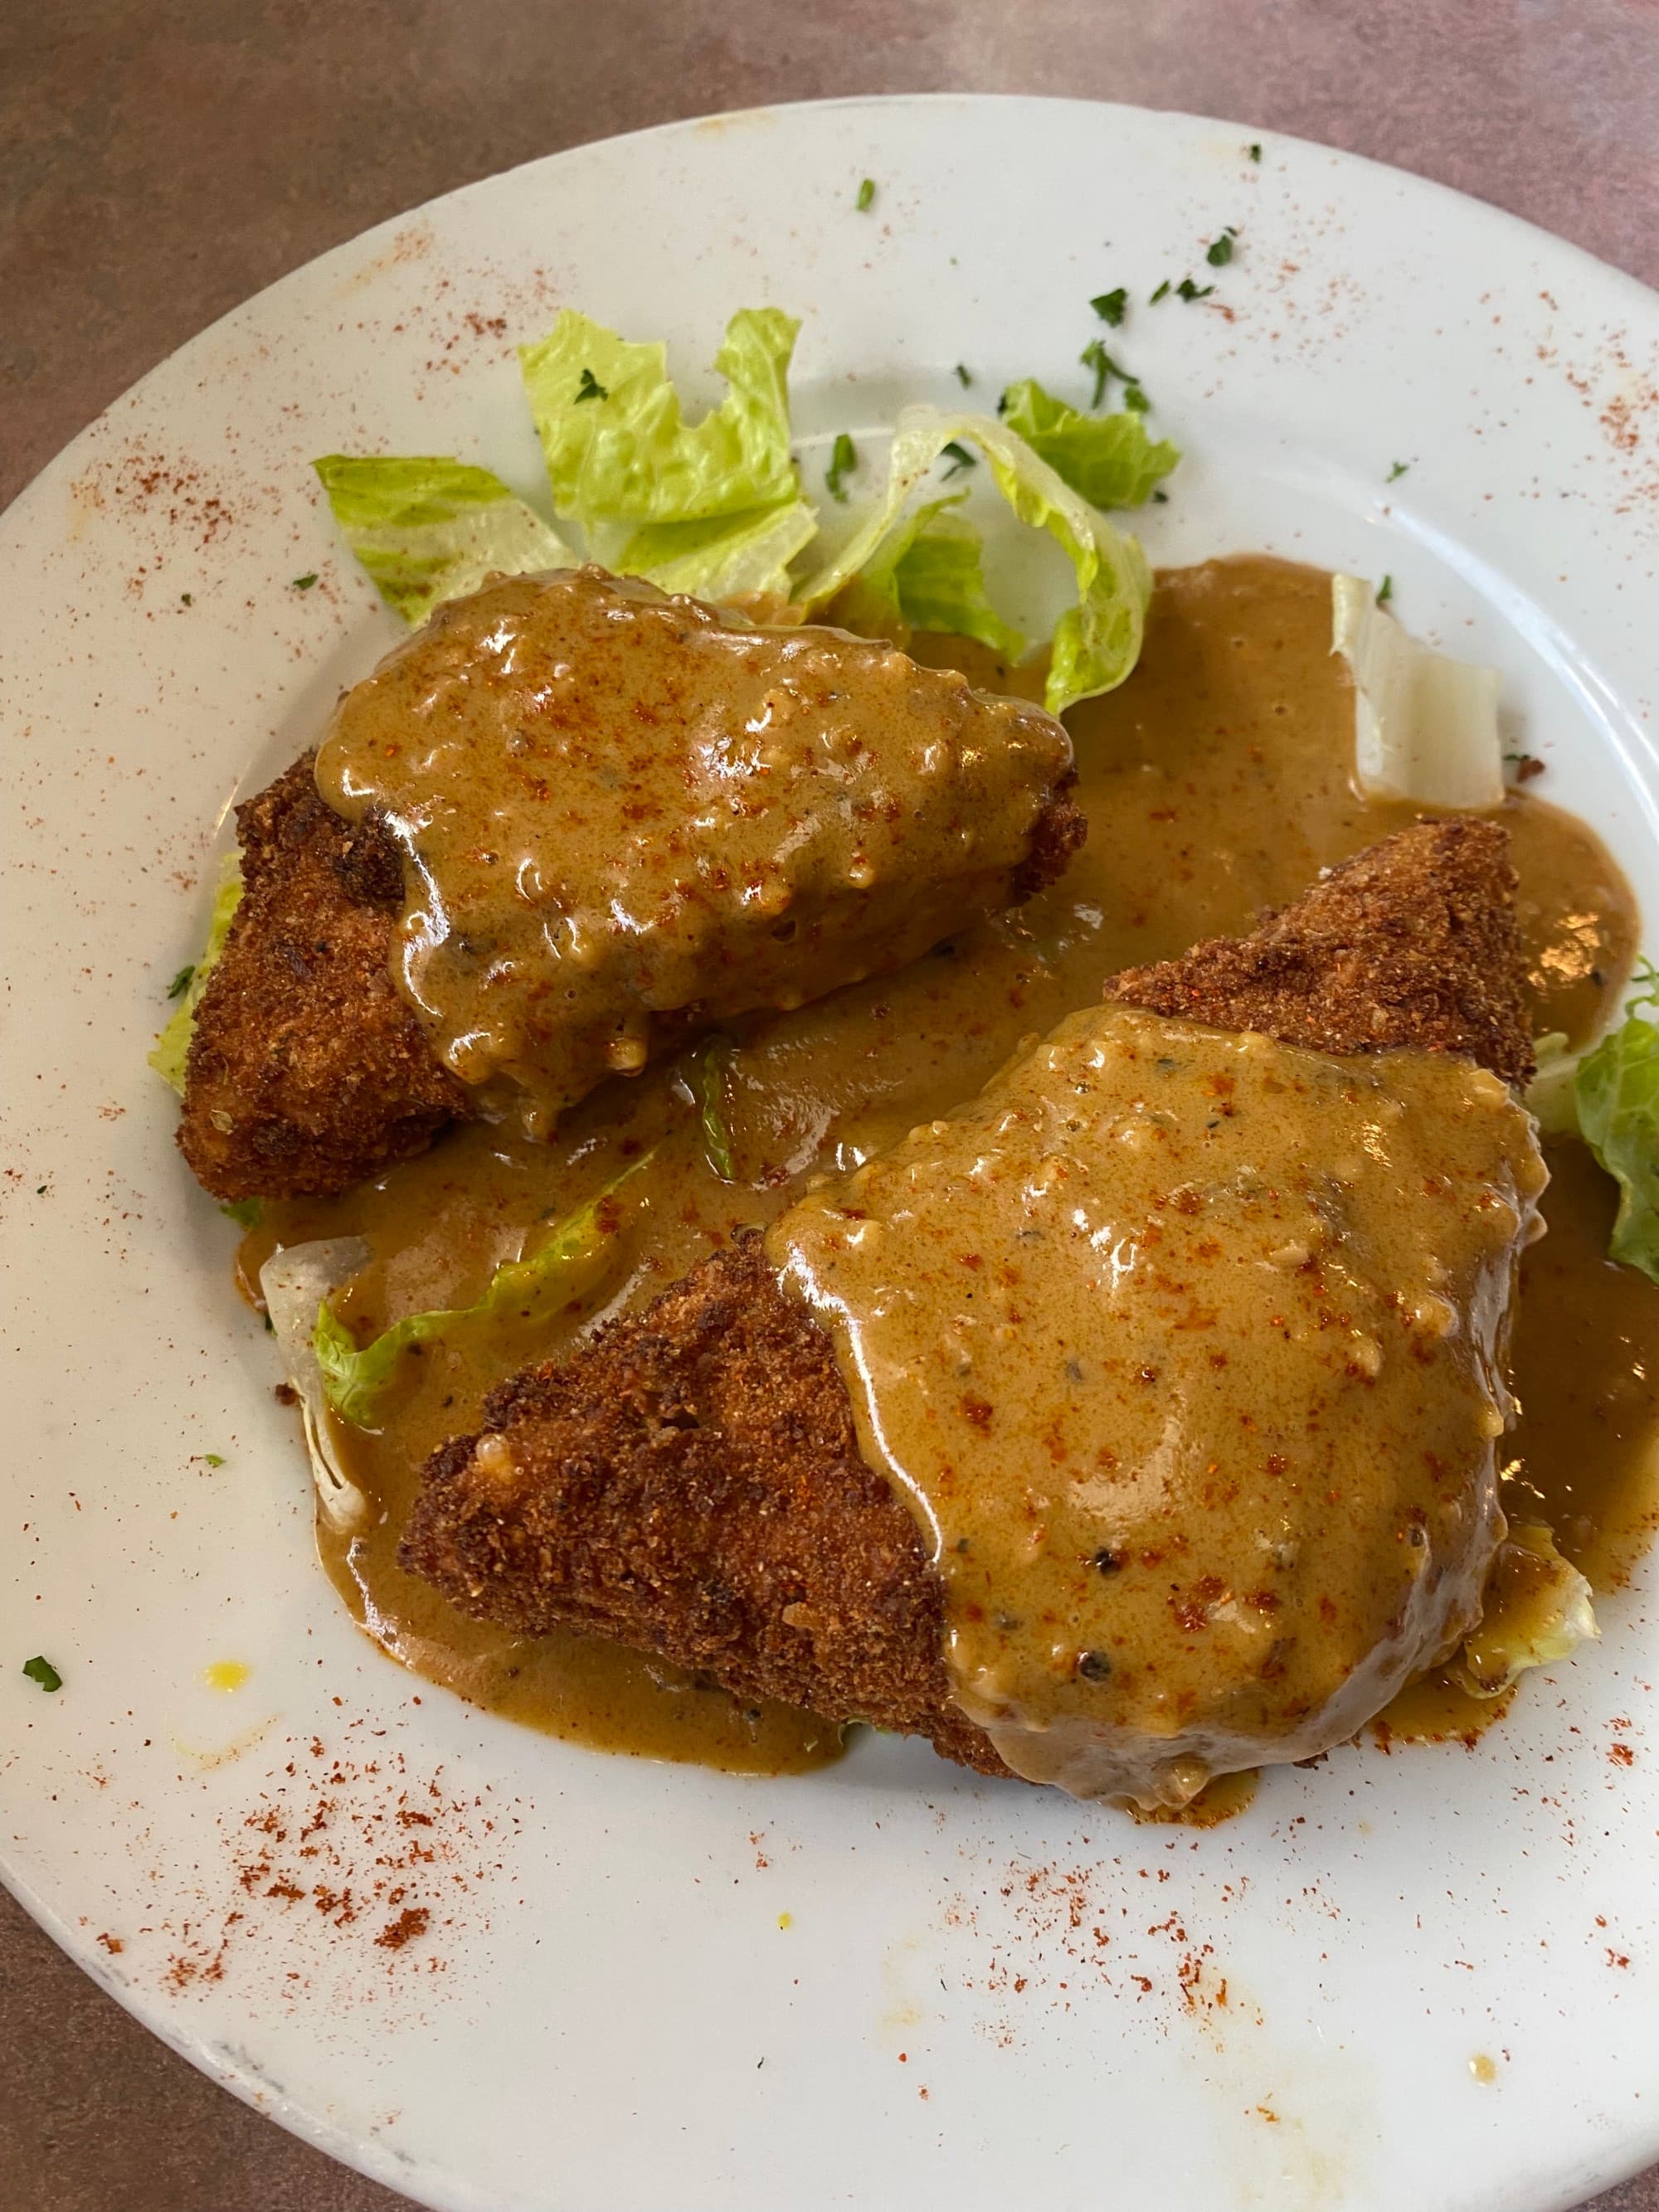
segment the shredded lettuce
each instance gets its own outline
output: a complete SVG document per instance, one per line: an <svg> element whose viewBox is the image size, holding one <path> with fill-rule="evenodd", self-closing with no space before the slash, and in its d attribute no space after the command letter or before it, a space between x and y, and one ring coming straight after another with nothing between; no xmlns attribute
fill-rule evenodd
<svg viewBox="0 0 1659 2212"><path fill-rule="evenodd" d="M1524 1103L1546 1135L1578 1134L1579 1128L1574 1091L1577 1072L1583 1055L1569 1051L1567 1033L1556 1031L1537 1037L1533 1044L1536 1072L1524 1095Z"/></svg>
<svg viewBox="0 0 1659 2212"><path fill-rule="evenodd" d="M731 1136L725 1115L725 1076L731 1049L727 1041L717 1036L703 1046L696 1055L692 1088L698 1110L705 1157L711 1170L722 1182L732 1183L738 1181Z"/></svg>
<svg viewBox="0 0 1659 2212"><path fill-rule="evenodd" d="M1151 591L1151 571L1139 543L1105 520L1017 434L993 418L917 405L902 410L895 427L886 489L835 561L809 581L801 596L808 611L823 605L872 563L879 563L894 533L906 530L906 505L948 445L973 444L985 454L994 483L1018 520L1052 533L1071 560L1078 588L1078 603L1062 615L1054 633L1045 702L1054 714L1078 700L1113 688L1128 675L1139 657Z"/></svg>
<svg viewBox="0 0 1659 2212"><path fill-rule="evenodd" d="M210 973L222 952L243 888L239 854L232 852L222 863L211 910L207 939L178 1004L148 1056L149 1063L180 1097L184 1092L186 1061L194 1028L195 1012Z"/></svg>
<svg viewBox="0 0 1659 2212"><path fill-rule="evenodd" d="M1484 811L1501 805L1504 794L1498 709L1500 680L1497 671L1454 660L1413 638L1378 600L1375 586L1361 579L1340 574L1333 578L1333 652L1347 659L1355 687L1355 760L1358 781L1366 793L1448 809Z"/></svg>
<svg viewBox="0 0 1659 2212"><path fill-rule="evenodd" d="M1000 410L1003 422L1026 441L1067 485L1099 509L1127 508L1141 506L1181 459L1178 448L1169 441L1151 440L1142 415L1127 410L1103 415L1085 414L1052 397L1036 380L1027 378L1006 387Z"/></svg>
<svg viewBox="0 0 1659 2212"><path fill-rule="evenodd" d="M505 1321L532 1327L586 1291L601 1275L615 1254L616 1222L610 1201L653 1157L649 1152L561 1221L531 1256L498 1267L481 1300L466 1308L434 1310L407 1316L361 1348L324 1297L316 1308L312 1342L328 1406L356 1425L369 1427L406 1350L441 1340L465 1328Z"/></svg>
<svg viewBox="0 0 1659 2212"><path fill-rule="evenodd" d="M817 533L817 511L803 499L792 499L777 507L700 520L647 524L631 535L615 563L617 572L643 576L665 592L690 593L708 601L724 601L761 592L787 599L790 587L787 564Z"/></svg>
<svg viewBox="0 0 1659 2212"><path fill-rule="evenodd" d="M1626 1003L1625 1020L1580 1061L1572 1094L1580 1130L1601 1164L1620 1182L1620 1201L1609 1248L1613 1259L1636 1267L1659 1283L1659 1024L1645 1017L1640 1009L1659 1006L1659 973L1645 964L1638 972L1638 992Z"/></svg>
<svg viewBox="0 0 1659 2212"><path fill-rule="evenodd" d="M798 489L791 453L787 371L799 323L777 308L743 309L732 316L714 364L730 386L724 402L694 426L684 423L678 393L667 374L664 343L631 342L571 308L563 310L548 337L520 349L520 366L558 514L574 514L589 531L597 521L675 524L777 506L794 498Z"/></svg>
<svg viewBox="0 0 1659 2212"><path fill-rule="evenodd" d="M982 540L978 529L956 510L967 495L960 494L920 507L891 533L884 547L856 576L840 601L854 627L903 638L911 629L947 632L975 638L1008 662L1017 661L1027 641L1001 618L989 601L981 571Z"/></svg>
<svg viewBox="0 0 1659 2212"><path fill-rule="evenodd" d="M313 1343L313 1320L329 1296L360 1270L371 1256L367 1242L359 1237L316 1241L277 1250L261 1269L260 1287L289 1382L299 1399L305 1437L319 1506L332 1527L348 1534L365 1525L370 1516L369 1501L344 1469L331 1426L324 1376Z"/></svg>
<svg viewBox="0 0 1659 2212"><path fill-rule="evenodd" d="M1499 1548L1488 1581L1482 1623L1464 1644L1447 1670L1462 1688L1480 1699L1502 1696L1526 1670L1555 1663L1599 1635L1589 1582L1558 1551L1551 1531L1545 1524L1515 1522Z"/></svg>
<svg viewBox="0 0 1659 2212"><path fill-rule="evenodd" d="M352 457L334 453L313 463L342 532L386 604L412 625L423 621L439 604L477 589L491 573L515 574L571 566L578 557L549 526L489 471L445 457Z"/></svg>

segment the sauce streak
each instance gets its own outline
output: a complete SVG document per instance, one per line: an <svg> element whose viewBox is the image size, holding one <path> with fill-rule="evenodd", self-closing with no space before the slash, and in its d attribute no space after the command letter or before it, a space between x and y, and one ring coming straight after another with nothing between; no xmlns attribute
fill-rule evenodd
<svg viewBox="0 0 1659 2212"><path fill-rule="evenodd" d="M726 1184L707 1158L687 1062L659 1063L632 1083L612 1082L562 1117L553 1143L532 1143L512 1124L473 1124L344 1198L273 1206L241 1256L246 1283L276 1243L362 1233L374 1256L340 1306L365 1327L479 1297L493 1269L654 1144L612 1277L526 1346L505 1344L487 1372L474 1346L407 1361L383 1434L359 1440L353 1474L383 1509L383 1524L344 1549L325 1534L331 1571L377 1639L417 1671L559 1734L662 1754L661 1695L641 1662L617 1661L610 1691L596 1696L562 1642L537 1656L465 1620L396 1566L394 1551L421 1457L443 1436L476 1427L483 1392L519 1361L561 1357L604 1316L640 1306L744 1223L769 1224L816 1174L847 1172L917 1124L961 1108L1028 1037L1097 1000L1103 980L1120 968L1178 953L1200 936L1238 931L1304 890L1318 871L1413 819L1410 809L1360 799L1352 787L1352 703L1345 670L1329 653L1329 579L1322 572L1252 556L1165 574L1158 581L1141 665L1121 690L1069 713L1090 839L1062 880L1021 909L958 934L949 951L791 1013L731 1024L712 1066L738 1181ZM1599 1589L1615 1588L1652 1532L1659 1490L1659 1288L1606 1259L1612 1188L1577 1143L1551 1145L1547 1237L1524 1255L1513 1372L1523 1418L1510 1447L1527 1484L1521 1518L1544 1518ZM1592 830L1528 791L1507 801L1537 1032L1559 1028L1583 1043L1614 1011L1637 939L1631 892ZM714 1693L673 1692L672 1755L763 1764ZM977 686L1040 689L1040 675L1003 668L980 647L921 634L911 651L959 667Z"/></svg>

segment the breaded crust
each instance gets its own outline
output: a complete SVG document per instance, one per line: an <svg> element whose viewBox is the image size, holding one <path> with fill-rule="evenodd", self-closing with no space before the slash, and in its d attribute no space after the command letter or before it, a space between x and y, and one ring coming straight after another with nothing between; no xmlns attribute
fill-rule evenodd
<svg viewBox="0 0 1659 2212"><path fill-rule="evenodd" d="M822 1714L927 1736L945 1756L990 1774L1006 1771L988 1741L952 1703L942 1652L943 1599L909 1508L859 1456L850 1405L829 1339L803 1307L782 1295L751 1231L673 1286L641 1316L611 1324L569 1360L528 1369L489 1397L483 1434L452 1439L428 1462L399 1557L464 1611L532 1634L573 1625L714 1674L741 1697L779 1697ZM1510 1075L1528 1064L1505 833L1486 824L1450 823L1409 830L1362 854L1249 938L1204 945L1186 958L1116 978L1108 994L1127 1002L1342 1052L1389 1043L1463 1051ZM1468 865L1474 878L1449 884L1437 871Z"/></svg>
<svg viewBox="0 0 1659 2212"><path fill-rule="evenodd" d="M1107 996L1164 1014L1268 1033L1285 1042L1335 1052L1369 1051L1401 1046L1466 1054L1513 1083L1525 1083L1534 1071L1514 905L1516 882L1504 830L1491 821L1464 817L1424 823L1395 836L1329 871L1303 898L1246 937L1202 941L1178 960L1121 972L1107 985Z"/></svg>
<svg viewBox="0 0 1659 2212"><path fill-rule="evenodd" d="M356 828L332 812L316 791L310 753L237 812L245 887L224 951L198 1006L178 1141L203 1187L221 1200L335 1194L423 1149L447 1122L471 1116L470 1096L434 1056L416 1018L396 991L389 969L403 885L401 858L389 837L372 823ZM1075 777L1068 775L1045 803L1008 890L1009 903L1018 904L1060 877L1086 834L1086 818L1066 793ZM704 1024L696 1006L656 1018L654 1043L670 1051Z"/></svg>
<svg viewBox="0 0 1659 2212"><path fill-rule="evenodd" d="M444 1123L471 1112L465 1091L434 1058L415 1016L394 989L389 964L403 883L399 856L383 832L348 825L318 795L309 753L237 812L245 888L224 950L199 1002L187 1066L179 1145L200 1182L222 1200L337 1192L423 1148Z"/></svg>

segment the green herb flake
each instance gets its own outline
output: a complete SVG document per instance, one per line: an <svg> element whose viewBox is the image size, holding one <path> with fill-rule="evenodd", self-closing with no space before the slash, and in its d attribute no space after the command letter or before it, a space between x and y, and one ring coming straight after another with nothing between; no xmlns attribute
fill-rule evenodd
<svg viewBox="0 0 1659 2212"><path fill-rule="evenodd" d="M1121 286L1091 299L1091 305L1097 315L1109 326L1116 328L1124 323L1127 303L1126 288Z"/></svg>
<svg viewBox="0 0 1659 2212"><path fill-rule="evenodd" d="M1097 337L1090 342L1079 356L1080 364L1093 370L1095 380L1091 405L1097 410L1101 405L1109 380L1115 376L1126 383L1133 383L1134 380L1115 362Z"/></svg>
<svg viewBox="0 0 1659 2212"><path fill-rule="evenodd" d="M877 186L874 179L867 176L861 180L858 188L855 203L857 211L866 212L870 210L876 198Z"/></svg>
<svg viewBox="0 0 1659 2212"><path fill-rule="evenodd" d="M223 1455L210 1451L200 1455L203 1461L209 1468L216 1469L227 1464Z"/></svg>
<svg viewBox="0 0 1659 2212"><path fill-rule="evenodd" d="M1165 279L1162 281L1149 296L1149 304L1157 304L1168 295L1172 288L1170 280Z"/></svg>
<svg viewBox="0 0 1659 2212"><path fill-rule="evenodd" d="M221 1204L220 1212L243 1229L250 1231L259 1225L263 1218L263 1202L256 1197Z"/></svg>
<svg viewBox="0 0 1659 2212"><path fill-rule="evenodd" d="M1184 277L1176 288L1177 296L1185 301L1194 301L1209 296L1216 289L1213 283L1200 287L1189 275Z"/></svg>
<svg viewBox="0 0 1659 2212"><path fill-rule="evenodd" d="M1123 397L1125 407L1136 413L1144 413L1149 410L1151 404L1149 398L1139 383L1130 383L1126 387Z"/></svg>
<svg viewBox="0 0 1659 2212"><path fill-rule="evenodd" d="M35 1195L44 1195L47 1194L50 1187L47 1182L36 1187Z"/></svg>
<svg viewBox="0 0 1659 2212"><path fill-rule="evenodd" d="M1390 573L1385 574L1377 589L1376 595L1376 601L1378 605L1386 605L1393 598L1393 580Z"/></svg>
<svg viewBox="0 0 1659 2212"><path fill-rule="evenodd" d="M949 457L951 465L945 471L944 481L947 481L967 470L975 467L977 464L975 454L957 441L951 441L941 448L941 458Z"/></svg>
<svg viewBox="0 0 1659 2212"><path fill-rule="evenodd" d="M180 603L186 607L191 606L193 603L193 595L187 592L180 594Z"/></svg>
<svg viewBox="0 0 1659 2212"><path fill-rule="evenodd" d="M314 586L319 580L318 572L311 572L293 580L291 587L298 592L304 592Z"/></svg>
<svg viewBox="0 0 1659 2212"><path fill-rule="evenodd" d="M1232 260L1237 234L1235 228L1230 225L1206 247L1206 260L1212 266L1219 267L1226 265Z"/></svg>
<svg viewBox="0 0 1659 2212"><path fill-rule="evenodd" d="M1251 142L1247 148L1248 157L1251 162L1260 165L1262 158L1262 144L1259 142Z"/></svg>
<svg viewBox="0 0 1659 2212"><path fill-rule="evenodd" d="M1386 481L1394 482L1408 471L1410 463L1396 460L1392 463Z"/></svg>
<svg viewBox="0 0 1659 2212"><path fill-rule="evenodd" d="M1156 503L1169 503L1169 495L1160 488L1153 490L1150 495L1152 501Z"/></svg>
<svg viewBox="0 0 1659 2212"><path fill-rule="evenodd" d="M584 366L581 371L574 401L579 403L594 400L606 400L610 396L608 389L599 382L590 368Z"/></svg>
<svg viewBox="0 0 1659 2212"><path fill-rule="evenodd" d="M62 1686L62 1677L54 1666L42 1656L36 1656L24 1663L21 1672L47 1693L57 1692Z"/></svg>
<svg viewBox="0 0 1659 2212"><path fill-rule="evenodd" d="M847 495L842 479L857 467L856 448L849 434L843 432L836 436L825 478L826 488L832 498L844 504Z"/></svg>
<svg viewBox="0 0 1659 2212"><path fill-rule="evenodd" d="M963 363L959 362L955 365L954 374L960 385L964 388L969 387L975 380Z"/></svg>
<svg viewBox="0 0 1659 2212"><path fill-rule="evenodd" d="M177 1000L188 988L196 972L195 963L190 963L182 968L175 975L167 988L166 996L170 1000Z"/></svg>

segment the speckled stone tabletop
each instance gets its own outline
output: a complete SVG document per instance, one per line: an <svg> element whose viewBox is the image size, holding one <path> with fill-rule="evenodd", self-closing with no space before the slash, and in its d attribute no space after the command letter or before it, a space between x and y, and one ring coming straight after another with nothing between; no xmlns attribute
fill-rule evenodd
<svg viewBox="0 0 1659 2212"><path fill-rule="evenodd" d="M134 379L245 296L371 224L469 180L573 143L688 114L836 94L951 88L1090 95L1216 114L1364 152L1492 200L1659 284L1659 0L824 0L797 10L752 0L356 0L337 8L313 0L5 0L0 6L0 505ZM0 1892L0 2212L391 2212L402 2200L293 2140L191 2070L98 1991ZM1598 2212L1659 2212L1658 2170L1596 2200Z"/></svg>

